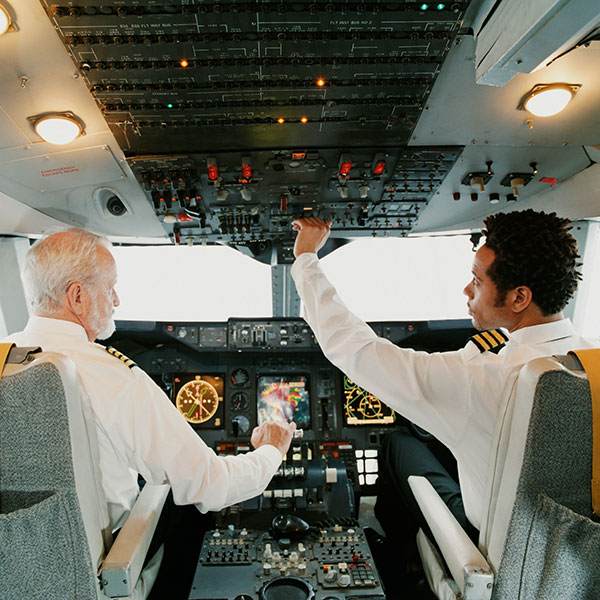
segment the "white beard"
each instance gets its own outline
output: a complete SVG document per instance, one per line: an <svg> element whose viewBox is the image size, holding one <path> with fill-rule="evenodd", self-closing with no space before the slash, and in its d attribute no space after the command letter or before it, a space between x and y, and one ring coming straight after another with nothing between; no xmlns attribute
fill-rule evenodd
<svg viewBox="0 0 600 600"><path fill-rule="evenodd" d="M104 340L110 337L116 330L115 323L112 314L103 319L98 310L98 300L92 295L92 315L90 325L93 330L97 332L95 339L100 340Z"/></svg>
<svg viewBox="0 0 600 600"><path fill-rule="evenodd" d="M103 325L102 329L100 329L96 337L96 339L100 340L104 340L110 337L114 333L116 328L114 320L111 316Z"/></svg>

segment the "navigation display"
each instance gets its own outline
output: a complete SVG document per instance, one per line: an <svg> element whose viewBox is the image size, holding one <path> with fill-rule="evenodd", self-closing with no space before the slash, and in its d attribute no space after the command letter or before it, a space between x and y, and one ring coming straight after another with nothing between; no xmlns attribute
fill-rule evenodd
<svg viewBox="0 0 600 600"><path fill-rule="evenodd" d="M193 425L218 428L222 425L223 410L222 406L224 385L223 377L214 375L201 375L176 376L174 380L174 386L175 404L177 408L187 421Z"/></svg>
<svg viewBox="0 0 600 600"><path fill-rule="evenodd" d="M344 374L343 386L344 390L344 412L345 420L347 425L389 425L394 423L396 419L396 415L395 411L382 403L380 400L353 382Z"/></svg>
<svg viewBox="0 0 600 600"><path fill-rule="evenodd" d="M271 420L278 421L295 422L298 428L310 428L310 397L307 377L302 375L270 375L258 377L258 424Z"/></svg>

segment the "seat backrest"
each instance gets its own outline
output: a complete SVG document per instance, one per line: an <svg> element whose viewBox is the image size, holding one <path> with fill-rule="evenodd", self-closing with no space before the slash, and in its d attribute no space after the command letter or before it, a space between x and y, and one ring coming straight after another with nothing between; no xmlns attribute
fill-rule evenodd
<svg viewBox="0 0 600 600"><path fill-rule="evenodd" d="M97 576L98 568L111 541L107 508L98 471L98 446L92 412L73 361L59 354L40 353L25 364L7 364L0 382L0 596L3 600L68 599L87 600L102 597Z"/></svg>
<svg viewBox="0 0 600 600"><path fill-rule="evenodd" d="M534 360L522 369L510 399L501 414L497 432L494 476L489 487L490 495L488 509L480 541L491 565L497 572L493 598L497 600L541 598L562 600L600 597L600 525L591 521L592 512L590 484L592 469L592 413L589 384L583 372L567 369L557 357Z"/></svg>

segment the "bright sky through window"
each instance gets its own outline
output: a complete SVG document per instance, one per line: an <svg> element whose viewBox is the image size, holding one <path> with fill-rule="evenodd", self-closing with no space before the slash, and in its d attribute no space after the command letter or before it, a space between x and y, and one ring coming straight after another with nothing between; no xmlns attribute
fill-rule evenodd
<svg viewBox="0 0 600 600"><path fill-rule="evenodd" d="M358 240L342 247L322 260L323 269L338 291L341 298L352 311L367 321L388 320L426 320L467 318L466 299L462 291L470 279L473 254L468 236L448 237L369 239Z"/></svg>
<svg viewBox="0 0 600 600"><path fill-rule="evenodd" d="M121 320L225 321L230 317L272 317L271 282L270 267L225 246L189 247L115 247L113 251L118 265L119 279L117 287L121 302L114 317ZM473 255L468 237L421 238L361 239L344 246L322 260L323 267L349 307L365 320L422 320L467 318L466 299L462 292L469 279Z"/></svg>
<svg viewBox="0 0 600 600"><path fill-rule="evenodd" d="M119 320L194 321L225 321L230 317L268 317L272 316L271 277L270 267L248 257L233 249L224 246L190 247L159 246L155 247L116 247L112 250L118 265L118 279L117 290L122 304L115 310L115 318Z"/></svg>

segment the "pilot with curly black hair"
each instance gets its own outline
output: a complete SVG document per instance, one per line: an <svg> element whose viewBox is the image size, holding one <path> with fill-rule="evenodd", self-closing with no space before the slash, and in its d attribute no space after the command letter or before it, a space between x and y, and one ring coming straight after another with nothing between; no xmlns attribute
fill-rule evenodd
<svg viewBox="0 0 600 600"><path fill-rule="evenodd" d="M413 561L416 557L415 534L424 521L407 482L408 475L425 475L462 525L475 537L481 526L494 431L499 409L508 397L521 367L530 360L554 354L564 354L572 349L596 347L599 341L580 337L562 312L577 288L580 264L576 241L570 233L571 221L551 214L526 210L521 212L499 213L485 219L485 243L475 252L471 280L464 289L469 314L480 333L472 337L462 350L432 354L397 347L388 340L377 336L369 326L348 310L322 271L316 254L328 238L330 225L315 217L294 221L294 229L298 231L292 274L304 305L305 315L325 355L351 379L418 426L435 436L455 458L458 466L458 482L446 465L445 449L438 450L435 444L426 444L408 432L399 431L385 437L379 455L380 468L379 491L375 512L389 539L393 539L395 560Z"/></svg>

